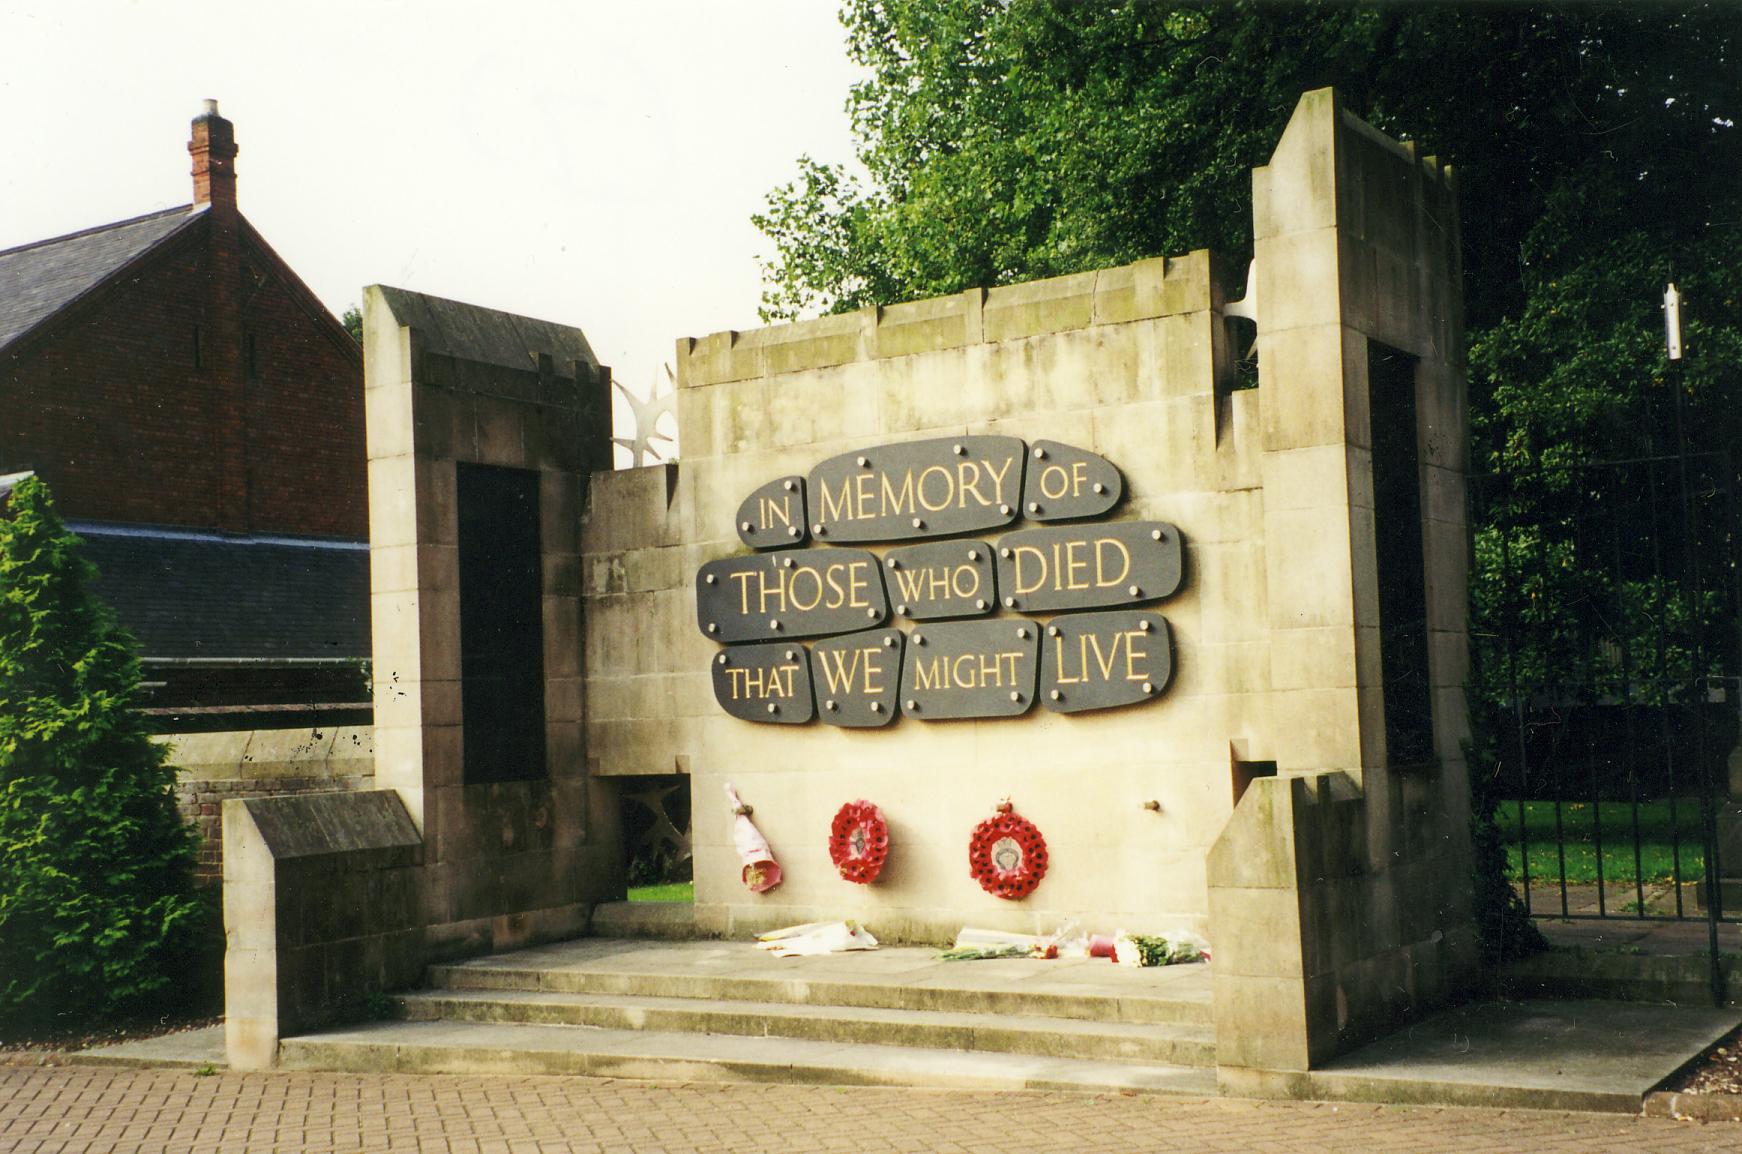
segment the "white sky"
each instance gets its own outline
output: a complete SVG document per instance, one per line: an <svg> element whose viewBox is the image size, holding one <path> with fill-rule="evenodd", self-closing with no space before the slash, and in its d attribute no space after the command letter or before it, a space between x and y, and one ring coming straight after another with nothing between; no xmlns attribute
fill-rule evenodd
<svg viewBox="0 0 1742 1154"><path fill-rule="evenodd" d="M770 190L795 176L797 156L851 160L846 92L855 78L833 0L220 0L0 0L0 250L190 202L189 124L209 96L235 125L242 212L336 315L361 299L361 286L378 282L581 327L617 380L644 397L672 360L675 338L756 326L761 282L757 258L773 248L748 220Z"/></svg>

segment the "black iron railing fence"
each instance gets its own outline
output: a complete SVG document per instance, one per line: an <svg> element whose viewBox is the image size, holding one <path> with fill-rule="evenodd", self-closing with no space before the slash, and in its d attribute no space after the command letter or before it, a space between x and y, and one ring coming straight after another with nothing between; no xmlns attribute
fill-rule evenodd
<svg viewBox="0 0 1742 1154"><path fill-rule="evenodd" d="M1553 466L1470 478L1472 672L1469 695L1474 729L1483 736L1522 895L1534 914L1564 917L1703 918L1715 926L1742 913L1723 908L1716 820L1729 795L1727 760L1738 742L1738 714L1742 707L1742 589L1738 583L1736 471L1729 451Z"/></svg>

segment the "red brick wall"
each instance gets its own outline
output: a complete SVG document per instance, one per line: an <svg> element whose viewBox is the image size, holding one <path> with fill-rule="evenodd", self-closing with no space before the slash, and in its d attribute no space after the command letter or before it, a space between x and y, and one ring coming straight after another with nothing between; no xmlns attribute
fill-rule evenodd
<svg viewBox="0 0 1742 1154"><path fill-rule="evenodd" d="M269 255L244 242L240 326L254 337L258 380L219 380L218 364L246 365L244 357L220 357L212 346L217 325L209 290L206 219L126 283L81 308L46 336L0 362L0 472L32 467L50 484L63 517L358 537L368 535L361 357L340 343L349 339L311 313L312 301L281 277ZM220 413L239 388L245 420L246 525L225 524ZM196 368L195 326L205 346Z"/></svg>

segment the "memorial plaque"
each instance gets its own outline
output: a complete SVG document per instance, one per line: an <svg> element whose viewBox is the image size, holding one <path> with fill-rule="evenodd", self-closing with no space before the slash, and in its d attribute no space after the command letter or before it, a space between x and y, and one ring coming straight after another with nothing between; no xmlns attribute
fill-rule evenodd
<svg viewBox="0 0 1742 1154"><path fill-rule="evenodd" d="M1008 525L1017 518L1022 494L1025 450L1023 442L1014 437L983 435L928 440L882 446L830 458L814 468L809 475L808 498L812 535L820 543L909 540L975 532Z"/></svg>
<svg viewBox="0 0 1742 1154"><path fill-rule="evenodd" d="M1122 474L1110 461L1100 455L1072 446L1045 440L1036 440L1031 446L1024 479L1021 511L1026 518L1042 522L1098 516L1112 510L1123 494Z"/></svg>
<svg viewBox="0 0 1742 1154"><path fill-rule="evenodd" d="M878 558L868 551L856 549L788 550L708 562L699 568L696 581L698 625L707 637L727 643L843 633L877 626L887 621L889 610Z"/></svg>
<svg viewBox="0 0 1742 1154"><path fill-rule="evenodd" d="M1179 531L1170 524L1148 520L1020 530L1003 536L997 544L997 586L1003 607L1020 612L1050 612L1128 605L1169 596L1179 588L1182 571L1182 545Z"/></svg>
<svg viewBox="0 0 1742 1154"><path fill-rule="evenodd" d="M1027 713L1033 702L1037 680L1040 625L1031 621L1004 618L979 621L928 624L910 631L901 676L901 709L905 715L923 720L1006 717Z"/></svg>
<svg viewBox="0 0 1742 1154"><path fill-rule="evenodd" d="M738 508L734 522L740 540L752 548L792 547L804 543L809 536L805 497L805 478L798 476L789 476L759 487Z"/></svg>
<svg viewBox="0 0 1742 1154"><path fill-rule="evenodd" d="M885 581L896 616L919 620L985 615L995 610L997 603L992 548L984 542L970 540L928 543L889 549L884 555Z"/></svg>
<svg viewBox="0 0 1742 1154"><path fill-rule="evenodd" d="M1122 706L1159 697L1172 675L1171 630L1166 618L1149 611L1115 610L1056 616L1043 628L1040 691L1041 702L1050 710L1067 713Z"/></svg>
<svg viewBox="0 0 1742 1154"><path fill-rule="evenodd" d="M883 727L896 717L905 635L898 629L883 628L817 641L812 648L811 659L818 699L818 715L828 724L851 728Z"/></svg>
<svg viewBox="0 0 1742 1154"><path fill-rule="evenodd" d="M794 642L776 642L736 647L716 654L711 663L713 688L719 705L730 715L748 721L777 724L803 724L815 716L810 661L804 646Z"/></svg>

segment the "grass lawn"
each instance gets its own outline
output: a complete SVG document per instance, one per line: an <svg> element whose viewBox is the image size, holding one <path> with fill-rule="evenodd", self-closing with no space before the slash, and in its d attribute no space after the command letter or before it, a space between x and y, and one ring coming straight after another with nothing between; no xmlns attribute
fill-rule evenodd
<svg viewBox="0 0 1742 1154"><path fill-rule="evenodd" d="M675 901L694 902L694 887L693 882L636 887L628 889L628 901Z"/></svg>
<svg viewBox="0 0 1742 1154"><path fill-rule="evenodd" d="M1626 802L1584 803L1560 802L1561 837L1565 839L1565 879L1570 885L1597 883L1597 818L1600 811L1603 876L1605 882L1635 882L1634 806ZM1687 883L1704 877L1703 839L1698 800L1677 800L1673 822L1668 801L1643 802L1638 805L1639 879L1647 884L1675 882L1678 853L1680 880ZM1529 845L1531 882L1559 882L1561 871L1554 801L1500 802L1497 818L1515 880L1520 877L1519 811L1522 804ZM1679 831L1679 850L1672 850L1675 832Z"/></svg>

